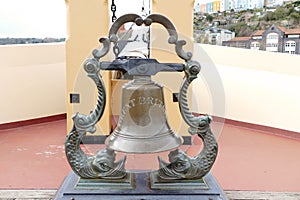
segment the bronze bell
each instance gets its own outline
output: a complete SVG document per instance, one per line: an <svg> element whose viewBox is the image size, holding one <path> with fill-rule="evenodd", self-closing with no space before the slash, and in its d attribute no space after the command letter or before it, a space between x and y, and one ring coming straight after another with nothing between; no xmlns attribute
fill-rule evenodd
<svg viewBox="0 0 300 200"><path fill-rule="evenodd" d="M155 153L170 150L178 147L182 144L183 140L178 134L171 129L167 120L164 100L163 87L151 80L151 76L147 75L139 75L134 77L132 81L124 85L122 89L122 107L121 112L117 126L110 136L106 139L105 143L108 148L118 151L129 153Z"/></svg>

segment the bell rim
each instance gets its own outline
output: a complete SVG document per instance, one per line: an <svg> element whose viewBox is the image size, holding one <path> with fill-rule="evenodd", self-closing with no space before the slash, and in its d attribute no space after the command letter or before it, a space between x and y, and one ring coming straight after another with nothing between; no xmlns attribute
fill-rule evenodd
<svg viewBox="0 0 300 200"><path fill-rule="evenodd" d="M173 131L167 131L166 134L159 134L159 137L138 138L133 138L123 137L123 134L119 134L118 130L114 130L112 134L105 140L105 144L107 148L120 152L124 153L135 154L151 154L163 152L168 151L170 151L179 147L183 144L183 139L180 135ZM152 141L155 145L155 142L162 141L164 141L164 137L169 139L170 142L170 135L172 139L171 142L171 146L169 142L165 145L159 148L155 148L153 144L153 148L150 148L147 150L144 149L138 150L138 148L134 149L133 150L131 146L130 148L130 144L122 147L116 145L116 140L121 141L125 141L128 143L132 143L132 145L136 143L137 140L141 140L145 143L149 143L149 141ZM118 135L115 134L118 133Z"/></svg>
<svg viewBox="0 0 300 200"><path fill-rule="evenodd" d="M147 140L156 139L162 137L170 136L171 135L175 137L176 138L181 138L182 142L181 145L183 142L183 138L176 132L171 129L168 129L170 130L163 133L156 134L154 137L153 134L150 138L149 136L147 137L143 137L137 136L132 140L139 139ZM109 140L107 139L113 136L122 137L130 140L132 137L132 135L128 135L124 134L120 131L116 129L108 136L109 137L105 140Z"/></svg>

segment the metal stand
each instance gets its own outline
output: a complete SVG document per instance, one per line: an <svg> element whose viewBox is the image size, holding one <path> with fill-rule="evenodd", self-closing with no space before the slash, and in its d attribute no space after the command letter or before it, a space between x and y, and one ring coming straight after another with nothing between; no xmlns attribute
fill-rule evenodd
<svg viewBox="0 0 300 200"><path fill-rule="evenodd" d="M226 199L221 187L209 172L213 165L217 156L218 144L210 127L211 117L207 115L196 116L189 110L187 92L190 85L200 71L200 64L196 61L191 60L192 52L186 52L181 48L187 43L183 40L178 40L178 35L176 29L169 19L159 14L153 14L144 19L135 14L126 14L117 19L110 29L108 38L101 38L100 41L103 45L102 49L93 51L93 58L88 58L84 63L84 68L97 87L98 93L97 105L93 111L88 115L77 113L73 116L74 125L65 142L65 150L68 161L73 171L66 178L57 193L55 199L80 199L84 200L93 199L107 199L112 200L117 199L138 200L171 199L186 200L191 199L214 200ZM184 60L186 64L160 63L153 59L132 58L127 60L117 59L111 63L98 61L110 50L110 43L118 43L117 32L121 26L128 22L133 22L139 26L144 25L149 26L153 23L158 23L164 26L169 34L168 43L174 44L177 55ZM103 80L100 74L100 70L121 70L133 76L134 80L123 86L123 106L117 127L106 140L106 149L99 150L97 154L93 156L85 154L80 145L82 139L88 132L92 133L96 130L95 125L101 118L105 108L106 94ZM162 86L151 81L150 77L161 71L184 71L185 73L179 92L178 100L181 115L183 119L189 126L189 134L198 136L203 142L203 148L198 155L191 157L177 148L181 145L182 139L170 128L166 118ZM115 161L116 155L114 150L129 153L151 153L165 151L175 149L169 153L169 162L165 161L159 157L159 169L150 173L140 172L130 173L126 171L125 166L126 156L119 161Z"/></svg>
<svg viewBox="0 0 300 200"><path fill-rule="evenodd" d="M84 181L87 187L82 189L82 187L78 188L78 184L82 181L77 175L71 172L65 179L55 196L54 200L69 200L73 199L78 200L93 200L95 199L116 200L120 199L125 200L171 200L191 200L195 199L200 200L225 200L227 199L223 191L216 180L210 172L203 179L199 180L189 180L187 184L191 184L193 185L192 189L187 189L183 186L187 183L181 182L177 182L176 187L182 185L182 189L173 188L168 184L163 187L163 183L159 183L164 189L155 188L157 189L151 189L150 177L148 173L137 173L131 175L132 179L133 189L115 189L113 185L105 187L94 181L93 179ZM123 182L121 185L127 183Z"/></svg>

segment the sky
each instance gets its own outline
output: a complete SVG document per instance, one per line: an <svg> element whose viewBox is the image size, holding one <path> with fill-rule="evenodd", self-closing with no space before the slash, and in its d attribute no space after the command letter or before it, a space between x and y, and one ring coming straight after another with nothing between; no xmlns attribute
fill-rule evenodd
<svg viewBox="0 0 300 200"><path fill-rule="evenodd" d="M37 37L41 38L48 37L66 37L66 8L64 0L0 0L0 38L7 37ZM117 17L126 13L136 13L142 16L141 10L143 5L146 11L149 11L149 0L115 0L115 3L117 7L117 11L116 13ZM195 0L196 3L200 0ZM130 1L130 5L128 2Z"/></svg>
<svg viewBox="0 0 300 200"><path fill-rule="evenodd" d="M38 37L42 38L47 37L66 37L66 9L64 0L0 0L0 37Z"/></svg>

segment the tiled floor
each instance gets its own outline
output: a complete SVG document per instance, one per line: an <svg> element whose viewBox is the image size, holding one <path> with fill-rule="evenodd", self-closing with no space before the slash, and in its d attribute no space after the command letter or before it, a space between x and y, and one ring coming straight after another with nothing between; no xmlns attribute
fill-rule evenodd
<svg viewBox="0 0 300 200"><path fill-rule="evenodd" d="M271 133L261 132L246 128L225 124L219 137L219 154L212 171L224 190L244 190L300 192L300 141L272 135ZM13 189L57 189L60 185L64 178L71 170L64 155L64 143L67 131L65 119L56 121L0 131L0 189L6 188ZM151 157L138 155L129 155L127 161L126 166L131 169L145 166L150 167L156 166L157 162L156 155ZM199 146L193 147L183 146L192 155ZM96 145L86 146L87 149L92 151Z"/></svg>

